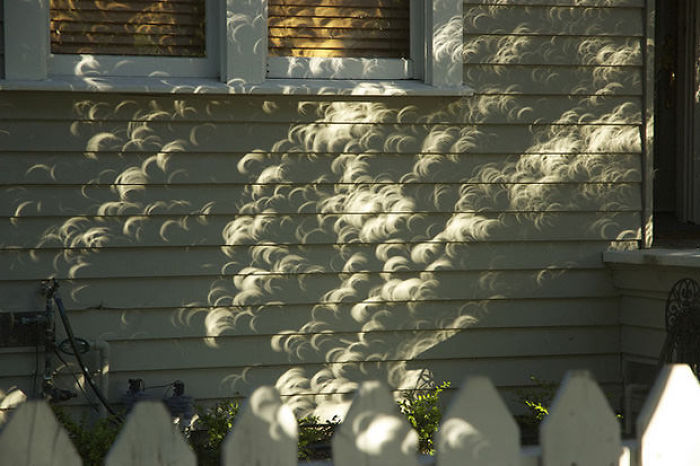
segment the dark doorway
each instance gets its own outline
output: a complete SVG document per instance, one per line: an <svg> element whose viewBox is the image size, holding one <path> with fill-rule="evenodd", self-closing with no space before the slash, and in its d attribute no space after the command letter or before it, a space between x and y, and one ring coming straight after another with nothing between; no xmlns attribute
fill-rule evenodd
<svg viewBox="0 0 700 466"><path fill-rule="evenodd" d="M661 1L656 3L655 93L654 164L655 171L654 192L654 204L655 226L654 245L659 246L684 247L700 247L700 113L698 81L699 33L700 22L698 16L700 9L697 0L680 0L676 1Z"/></svg>

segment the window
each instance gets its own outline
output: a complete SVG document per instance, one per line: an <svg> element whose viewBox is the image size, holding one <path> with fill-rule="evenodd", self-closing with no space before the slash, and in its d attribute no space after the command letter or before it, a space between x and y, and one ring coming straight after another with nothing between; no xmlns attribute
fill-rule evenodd
<svg viewBox="0 0 700 466"><path fill-rule="evenodd" d="M411 12L411 0L268 0L268 49L267 78L381 79L408 79L420 77L414 70L414 60L422 49L411 49L411 31L420 31L420 27L414 23L421 18L415 1Z"/></svg>
<svg viewBox="0 0 700 466"><path fill-rule="evenodd" d="M365 84L377 87L369 93L387 93L381 88L430 94L467 94L470 90L462 85L462 0L12 0L3 2L5 33L5 79L1 87L5 89L37 88L62 85L70 89L94 88L96 82L108 84L97 89L160 91L190 89L228 93L352 92ZM98 76L99 81L86 79Z"/></svg>
<svg viewBox="0 0 700 466"><path fill-rule="evenodd" d="M50 51L54 54L88 54L205 57L205 0L170 1L150 0L91 1L87 0L50 0Z"/></svg>
<svg viewBox="0 0 700 466"><path fill-rule="evenodd" d="M454 89L462 87L462 0L411 0L410 10L411 44L412 78L434 88L443 89ZM268 57L268 4L260 1L238 1L227 3L227 49L223 54L225 61L222 67L222 77L227 83L245 85L260 85L279 77L302 78L323 78L329 75L302 68L298 71L287 64L286 70ZM392 70L378 63L369 74L360 73L370 68L361 66L347 72L339 74L338 78L356 79L397 79ZM366 0L335 0L336 4L366 4ZM332 57L336 63L353 63L346 58ZM294 57L287 57L288 61L299 63ZM377 0L377 4L387 3Z"/></svg>
<svg viewBox="0 0 700 466"><path fill-rule="evenodd" d="M23 0L4 2L6 49L6 79L44 79L50 76L114 76L118 77L141 76L205 77L215 78L219 76L218 61L218 0L61 0Z"/></svg>

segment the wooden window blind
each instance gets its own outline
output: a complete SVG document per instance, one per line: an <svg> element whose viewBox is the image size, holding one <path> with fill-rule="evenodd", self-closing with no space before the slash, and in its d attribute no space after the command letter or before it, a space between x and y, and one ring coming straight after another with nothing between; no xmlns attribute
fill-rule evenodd
<svg viewBox="0 0 700 466"><path fill-rule="evenodd" d="M274 56L299 57L351 57L374 58L410 58L410 0L268 0L268 37L269 55Z"/></svg>
<svg viewBox="0 0 700 466"><path fill-rule="evenodd" d="M75 54L80 53L122 55L139 55L189 57L205 57L205 0L50 0L51 52L55 54Z"/></svg>

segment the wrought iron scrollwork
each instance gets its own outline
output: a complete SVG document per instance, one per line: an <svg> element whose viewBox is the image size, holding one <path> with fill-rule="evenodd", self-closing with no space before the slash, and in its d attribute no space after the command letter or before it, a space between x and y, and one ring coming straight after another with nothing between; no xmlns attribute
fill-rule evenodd
<svg viewBox="0 0 700 466"><path fill-rule="evenodd" d="M700 286L694 279L684 278L674 284L666 300L665 321L667 334L660 357L660 363L688 363L697 372L700 367Z"/></svg>

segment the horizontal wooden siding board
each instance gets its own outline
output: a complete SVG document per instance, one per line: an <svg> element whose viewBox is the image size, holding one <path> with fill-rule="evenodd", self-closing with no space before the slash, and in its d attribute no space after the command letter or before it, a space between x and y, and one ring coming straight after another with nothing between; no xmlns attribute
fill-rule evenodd
<svg viewBox="0 0 700 466"><path fill-rule="evenodd" d="M665 330L665 318L666 296L660 296L656 299L646 296L637 296L631 293L623 295L620 299L620 314L621 324L624 326L647 327L651 329Z"/></svg>
<svg viewBox="0 0 700 466"><path fill-rule="evenodd" d="M611 0L508 0L508 5L515 6L538 6L542 7L555 6L578 7L602 7L607 8L611 6ZM618 8L643 8L645 5L645 0L614 0L614 6ZM464 0L464 6L479 5L492 5L496 6L504 4L501 0Z"/></svg>
<svg viewBox="0 0 700 466"><path fill-rule="evenodd" d="M239 216L239 223L233 223L231 216L136 215L117 217L88 217L79 215L71 218L30 217L24 218L0 219L0 248L106 247L136 246L149 247L165 245L176 246L193 246L197 245L226 246L260 244L309 244L384 243L386 238L363 237L359 229L356 234L341 238L330 228L323 230L322 225L332 225L340 219L337 215L324 215L320 220L316 214L297 214L293 216L263 214L256 216ZM532 214L493 213L471 214L397 214L378 216L377 222L389 221L412 227L402 235L402 241L425 240L425 232L433 231L440 232L452 225L450 239L466 241L491 241L626 240L640 240L640 212L601 212L558 213L544 212ZM264 240L244 234L236 235L236 225L263 225L267 234ZM350 221L368 220L365 215L345 216ZM472 231L471 226L482 226L487 228ZM232 235L227 245L222 235Z"/></svg>
<svg viewBox="0 0 700 466"><path fill-rule="evenodd" d="M456 354L466 358L493 358L511 356L516 348L520 357L555 356L593 354L610 354L618 351L618 330L614 327L600 327L591 328L535 329L464 330L442 341L440 332L414 331L405 335L397 332L374 332L367 334L312 335L295 339L290 353L272 349L268 339L251 337L220 337L216 339L216 347L208 346L205 340L201 339L111 341L112 357L110 363L113 370L150 371L166 366L174 370L200 366L205 363L210 368L241 367L251 365L256 367L279 366L296 362L305 364L374 362L379 361L408 361L418 365L425 360L458 358ZM363 342L371 349L372 353L363 355L360 351L347 353L343 358L343 351L336 351L340 356L328 362L326 354L333 354L333 350L341 350L354 341ZM426 342L427 351L419 352L401 345L406 341ZM255 362L251 363L250 354L256 354Z"/></svg>
<svg viewBox="0 0 700 466"><path fill-rule="evenodd" d="M267 97L255 96L218 97L183 96L174 101L169 97L149 96L148 106L139 105L140 101L107 94L94 95L69 93L52 96L53 105L47 105L41 93L5 92L0 111L0 121L27 121L38 123L49 121L73 121L78 129L83 122L112 122L124 125L152 121L190 123L193 130L197 124L245 122L251 125L259 123L316 124L368 123L437 124L463 125L468 124L549 123L561 122L563 115L574 115L583 122L605 121L610 124L641 124L642 105L641 96L614 95L615 87L607 95L558 95L556 87L560 80L570 76L557 74L547 78L548 74L563 73L566 68L552 69L548 67L534 77L544 77L545 83L556 90L550 95L538 95L516 94L505 91L496 95L484 92L466 99L439 97L425 99L395 96L389 99L378 98L368 102L336 95L331 101L326 97L288 97L271 100ZM531 69L513 65L523 75L531 75ZM508 71L502 66L494 70L494 76ZM522 80L514 78L511 83L514 87ZM42 107L41 115L36 115L35 107ZM597 74L603 78L606 72L599 70ZM502 106L503 111L494 111L495 106ZM380 156L388 152L383 151L373 156ZM583 85L580 81L568 85ZM614 80L620 87L623 81ZM411 110L420 107L420 113Z"/></svg>
<svg viewBox="0 0 700 466"><path fill-rule="evenodd" d="M407 271L425 271L431 262L410 258L422 250L450 251L453 269L492 270L513 270L538 268L567 269L604 267L599 252L610 246L621 248L633 248L634 242L589 241L585 242L547 242L457 243L428 241L414 243L393 242L385 245L352 244L342 245L320 244L316 245L264 246L247 246L224 248L210 246L184 247L161 246L148 248L54 249L0 249L0 270L11 270L13 279L44 279L49 273L59 279L78 278L111 278L210 275L214 273L237 274L249 265L259 263L254 258L266 252L275 253L276 261L262 262L268 266L286 256L303 257L305 261L327 272L342 272L351 257L363 258L363 270L378 272L385 270L385 261L376 257L380 250L390 250L393 257L405 259L400 267Z"/></svg>
<svg viewBox="0 0 700 466"><path fill-rule="evenodd" d="M206 335L251 336L275 336L282 328L297 334L359 332L365 330L365 324L352 317L353 303L339 303L326 310L323 305L305 304L272 304L254 307L236 306L181 308L119 309L99 308L69 311L72 325L77 335L93 334L108 340L194 338ZM374 305L383 312L377 319L383 331L404 330L456 330L468 328L528 328L617 326L617 301L615 297L570 299L540 299L428 300L419 302L377 301ZM307 325L311 319L319 325Z"/></svg>
<svg viewBox="0 0 700 466"><path fill-rule="evenodd" d="M499 95L539 95L543 96L560 95L570 95L593 96L597 95L640 96L642 92L643 72L642 68L632 69L628 67L573 66L511 65L488 64L484 65L473 65L466 63L464 69L464 80L480 94Z"/></svg>
<svg viewBox="0 0 700 466"><path fill-rule="evenodd" d="M471 34L500 34L517 33L523 35L543 35L547 36L560 35L642 37L644 33L644 13L642 8L591 7L535 6L522 7L500 4L498 5L488 5L468 6L464 12L466 30Z"/></svg>
<svg viewBox="0 0 700 466"><path fill-rule="evenodd" d="M421 274L406 272L394 272L389 280L384 274L370 273L340 274L310 274L306 275L282 274L247 275L236 289L231 277L217 275L206 277L128 278L130 279L64 281L63 299L67 308L98 306L114 308L160 308L164 307L238 304L252 306L264 305L269 302L283 302L291 304L301 304L315 302L364 302L369 296L376 299L402 292L403 299L418 301L439 298L458 300L481 300L500 295L512 299L598 297L612 297L616 293L605 270L595 269L590 270L548 271L539 269L485 273L481 271L439 271ZM10 311L34 310L43 308L43 302L37 291L40 284L35 280L8 280L0 283L0 290L4 297L4 308ZM350 291L345 288L349 282L358 288ZM326 293L334 290L333 296L323 297Z"/></svg>
<svg viewBox="0 0 700 466"><path fill-rule="evenodd" d="M665 331L657 329L652 329L640 327L626 326L621 327L621 350L625 355L649 358L658 359L660 355L666 335Z"/></svg>
<svg viewBox="0 0 700 466"><path fill-rule="evenodd" d="M529 384L530 376L535 372L541 380L560 380L571 367L589 367L599 383L614 384L618 382L619 356L612 354L559 356L558 357L496 358L422 361L424 369L430 370L438 381L451 381L453 388L458 389L466 374L481 374L488 373L495 384L500 387L522 387ZM262 385L277 385L281 375L287 371L282 367L211 368L199 366L182 370L114 371L110 374L110 390L108 395L111 400L119 400L127 389L129 378L143 378L148 386L163 385L178 380L184 381L187 393L196 393L198 400L221 398L242 398L250 395L254 389ZM326 387L321 392L337 403L338 398L331 395L345 394L348 403L361 380L384 379L395 363L375 362L348 367L346 373L352 380ZM311 395L319 393L310 388L309 380L316 374L328 368L328 365L291 366L298 377L289 382L300 382L298 386L282 384L278 385L282 396L294 403L300 395ZM31 393L31 376L29 372L24 378L16 377L5 378L0 375L0 385L5 386L21 386ZM415 383L406 382L396 385L397 396L400 391L415 388Z"/></svg>
<svg viewBox="0 0 700 466"><path fill-rule="evenodd" d="M41 135L36 130L36 123L7 121L0 137L0 142L7 151L81 151L96 152L105 151L142 152L146 150L161 150L169 145L175 145L179 149L207 152L259 151L267 147L277 147L279 152L351 152L360 153L373 152L418 153L426 149L425 141L439 141L433 151L441 150L447 153L460 153L478 146L480 153L536 152L540 153L621 152L641 152L641 140L638 125L596 124L575 124L570 123L534 125L516 124L492 125L468 125L457 127L450 125L410 125L359 123L335 126L330 133L326 123L310 124L296 127L281 123L253 125L238 123L204 124L192 129L190 122L154 122L131 126L116 125L103 122L94 122L77 127L71 122L52 121L43 123ZM356 141L355 134L371 131L373 137L364 137L354 145L337 144L338 140L349 139ZM549 144L541 147L540 141L555 141L570 142L567 150L561 150L562 145ZM594 151L587 150L580 142L596 142ZM182 139L183 132L195 134L192 142ZM307 135L318 134L310 140Z"/></svg>
<svg viewBox="0 0 700 466"><path fill-rule="evenodd" d="M372 184L348 183L299 185L285 184L255 185L183 185L169 186L130 184L71 186L34 186L29 193L20 187L0 187L0 216L10 217L49 216L91 216L115 214L124 215L144 213L179 215L216 214L220 215L291 214L299 213L383 215L389 213L431 213L542 212L638 211L641 207L641 189L639 184L611 183L554 183L497 183L441 184ZM395 202L382 203L371 199L385 196L395 198ZM65 207L67 200L71 201L70 209Z"/></svg>
<svg viewBox="0 0 700 466"><path fill-rule="evenodd" d="M92 184L113 186L117 174L138 167L143 167L160 160L167 161L163 169L146 170L148 177L142 181L147 190L150 185L207 184L211 186L258 182L260 174L254 171L244 171L239 168L248 157L245 153L218 153L176 152L164 157L158 153L133 153L101 152L97 154L74 152L53 153L21 152L0 153L0 166L8 167L0 172L0 189L13 185L18 189L32 189L36 185L52 186ZM392 180L404 179L405 184L424 183L478 183L488 179L486 167L497 171L502 183L515 183L524 176L515 169L519 162L526 162L526 156L517 154L401 154L379 153L358 156L354 154L295 154L271 153L262 155L270 166L286 167L282 181L290 183L312 183L327 179L326 173L333 173L333 167L349 166L358 161L370 172ZM641 159L638 153L616 154L581 154L541 154L528 156L540 162L549 162L562 169L557 181L563 183L585 183L615 181L621 183L637 183L641 181ZM413 178L405 178L406 174L429 162L430 169ZM580 166L581 170L569 170L570 166Z"/></svg>
<svg viewBox="0 0 700 466"><path fill-rule="evenodd" d="M498 35L483 35L470 33L465 35L464 54L465 62L472 66L481 64L486 65L534 65L547 67L554 66L590 66L601 67L601 73L608 67L632 67L639 68L643 67L642 38L587 36L538 36ZM638 70L629 68L628 72L641 72Z"/></svg>

